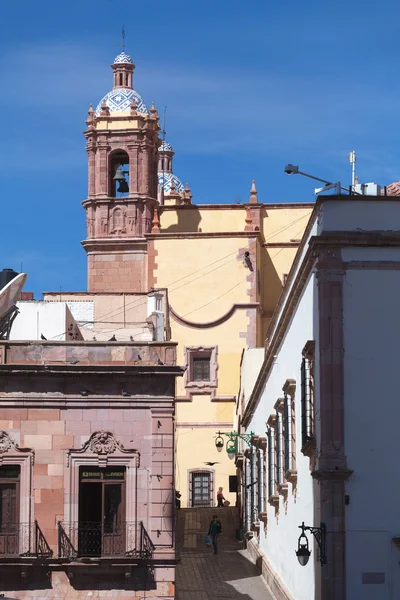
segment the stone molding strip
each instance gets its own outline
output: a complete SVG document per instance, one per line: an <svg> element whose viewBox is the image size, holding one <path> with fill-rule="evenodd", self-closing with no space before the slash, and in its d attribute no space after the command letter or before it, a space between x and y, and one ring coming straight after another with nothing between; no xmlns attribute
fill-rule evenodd
<svg viewBox="0 0 400 600"><path fill-rule="evenodd" d="M174 239L187 239L192 238L196 239L203 238L245 238L252 237L261 239L261 235L260 231L246 231L224 232L169 232L161 230L161 233L149 234L145 234L145 240Z"/></svg>
<svg viewBox="0 0 400 600"><path fill-rule="evenodd" d="M185 402L192 402L192 396L203 395L210 395L210 402L221 402L236 403L236 396L225 396L221 395L217 396L212 396L213 390L187 390L187 396L176 396L175 401L180 403Z"/></svg>
<svg viewBox="0 0 400 600"><path fill-rule="evenodd" d="M244 203L242 204L220 204L216 205L212 204L172 205L166 205L162 206L162 211L185 210L193 209L200 210L243 210L250 203ZM314 208L315 204L314 202L310 203L294 202L284 204L280 203L276 204L260 203L256 204L261 208L270 209L285 209L289 207L292 208Z"/></svg>
<svg viewBox="0 0 400 600"><path fill-rule="evenodd" d="M172 317L175 321L182 325L196 329L205 329L212 328L221 324L228 320L237 310L259 309L260 305L257 301L252 303L237 303L233 304L229 310L223 315L215 320L202 323L187 320L183 317L179 316L175 310L169 304L169 310Z"/></svg>
<svg viewBox="0 0 400 600"><path fill-rule="evenodd" d="M233 422L204 422L206 423L200 422L176 422L176 428L233 428L234 426Z"/></svg>

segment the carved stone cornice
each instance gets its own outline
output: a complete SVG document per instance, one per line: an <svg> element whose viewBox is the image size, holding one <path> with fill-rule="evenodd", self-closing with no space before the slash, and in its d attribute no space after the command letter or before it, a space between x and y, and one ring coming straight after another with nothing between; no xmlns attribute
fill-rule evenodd
<svg viewBox="0 0 400 600"><path fill-rule="evenodd" d="M259 515L259 521L264 523L264 529L267 523L267 512L260 512Z"/></svg>
<svg viewBox="0 0 400 600"><path fill-rule="evenodd" d="M286 481L291 482L289 483L296 484L297 482L298 475L296 469L291 469L286 471L284 476Z"/></svg>
<svg viewBox="0 0 400 600"><path fill-rule="evenodd" d="M272 494L268 499L268 503L276 508L279 506L279 495L275 494Z"/></svg>
<svg viewBox="0 0 400 600"><path fill-rule="evenodd" d="M276 414L270 414L266 423L269 427L274 428L275 428L276 424Z"/></svg>
<svg viewBox="0 0 400 600"><path fill-rule="evenodd" d="M327 480L331 480L344 481L349 479L354 471L347 469L327 469L325 470L314 470L311 474L313 478L319 481Z"/></svg>
<svg viewBox="0 0 400 600"><path fill-rule="evenodd" d="M277 488L279 495L282 495L285 501L287 499L288 491L288 484L287 482L283 482L277 486Z"/></svg>
<svg viewBox="0 0 400 600"><path fill-rule="evenodd" d="M283 414L284 410L284 402L285 402L284 398L278 398L274 405L274 409L281 414Z"/></svg>
<svg viewBox="0 0 400 600"><path fill-rule="evenodd" d="M35 454L33 449L27 448L20 448L18 444L11 437L6 431L0 429L0 455L6 454L8 453L29 454L31 458L31 463L33 466ZM1 463L1 456L0 461Z"/></svg>
<svg viewBox="0 0 400 600"><path fill-rule="evenodd" d="M282 389L284 393L292 397L294 396L296 389L296 380L292 379L287 379L284 384Z"/></svg>
<svg viewBox="0 0 400 600"><path fill-rule="evenodd" d="M258 439L258 448L264 451L265 453L267 446L267 438L262 436L261 435Z"/></svg>
<svg viewBox="0 0 400 600"><path fill-rule="evenodd" d="M314 357L315 351L315 341L313 340L309 340L305 345L302 351L302 356L307 359L311 359Z"/></svg>
<svg viewBox="0 0 400 600"><path fill-rule="evenodd" d="M82 454L82 455L89 454L101 456L107 456L111 454L128 455L136 454L136 466L139 466L140 456L137 450L132 448L125 449L123 445L115 439L114 435L108 431L102 430L93 433L90 437L79 450L73 449L68 450L67 455L67 466L69 466L71 453L75 456Z"/></svg>

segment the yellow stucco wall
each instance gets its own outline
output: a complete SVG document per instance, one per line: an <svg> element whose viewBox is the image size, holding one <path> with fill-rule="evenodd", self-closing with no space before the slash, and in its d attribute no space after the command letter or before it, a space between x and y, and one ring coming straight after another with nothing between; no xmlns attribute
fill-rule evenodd
<svg viewBox="0 0 400 600"><path fill-rule="evenodd" d="M161 231L166 233L181 232L199 232L208 233L244 231L245 221L245 207L241 206L232 208L226 207L211 209L205 209L198 205L194 205L189 207L183 207L177 210L168 209L163 211L161 217Z"/></svg>
<svg viewBox="0 0 400 600"><path fill-rule="evenodd" d="M301 237L312 207L261 207L260 238L250 237L218 236L219 232L244 232L246 214L244 206L222 209L205 208L200 206L187 209L165 210L161 217L161 231L173 236L156 238L154 244L157 252L155 273L158 287L167 287L170 306L181 317L195 324L211 322L224 316L235 303L248 303L251 281L246 281L251 272L238 257L239 250L248 247L256 250L259 270L256 300L260 302L262 308L257 317L258 341L263 343L270 317L282 289L282 275L288 273L297 249L283 245ZM235 406L234 402L213 402L208 395L192 395L190 402L177 402L176 415L177 428L176 445L176 486L182 495L182 506L188 506L189 472L194 469L212 470L215 490L223 485L226 498L234 503L235 495L228 492L229 475L235 475L235 466L224 451L219 454L215 447L215 435L218 430L234 431ZM178 343L177 354L178 364L185 364L184 346L218 346L218 383L217 396L237 396L240 384L240 362L242 350L246 347L246 334L249 321L247 310L235 311L227 321L206 329L191 327L171 317L171 337ZM177 398L186 396L183 378L177 381ZM201 234L199 236L172 237L182 232ZM262 244L270 242L280 245L270 248ZM257 274L255 270L251 276L256 285ZM205 237L200 236L211 232L217 235ZM206 466L204 462L216 462L213 466Z"/></svg>
<svg viewBox="0 0 400 600"><path fill-rule="evenodd" d="M225 498L234 506L237 494L229 494L229 475L235 475L235 466L224 450L220 454L216 449L215 444L216 430L214 427L200 428L185 428L177 427L176 434L176 456L175 461L176 487L182 495L181 501L184 508L188 505L189 485L189 479L190 471L194 469L210 471L214 480L214 491L213 495L214 505L217 503L216 496L216 492L220 486L224 488L223 490ZM212 466L206 465L205 462L214 462L218 464Z"/></svg>

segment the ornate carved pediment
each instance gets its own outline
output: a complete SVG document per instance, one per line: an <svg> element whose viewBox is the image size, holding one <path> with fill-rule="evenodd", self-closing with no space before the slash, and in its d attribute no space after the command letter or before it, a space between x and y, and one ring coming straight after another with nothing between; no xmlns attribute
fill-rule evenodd
<svg viewBox="0 0 400 600"><path fill-rule="evenodd" d="M10 437L6 431L0 431L0 453L4 453L9 451L11 449L16 449L19 447L18 446L14 440Z"/></svg>
<svg viewBox="0 0 400 600"><path fill-rule="evenodd" d="M81 448L77 450L71 449L68 452L68 458L67 462L69 462L69 458L72 452L74 455L81 454L96 454L100 457L106 457L112 454L122 455L131 454L137 454L137 466L139 466L139 454L137 450L132 448L125 449L123 445L115 439L114 435L108 431L103 430L94 432Z"/></svg>
<svg viewBox="0 0 400 600"><path fill-rule="evenodd" d="M19 446L10 436L5 430L0 430L0 455L5 454L9 452L27 453L31 454L32 462L34 458L34 451L29 448L20 448Z"/></svg>

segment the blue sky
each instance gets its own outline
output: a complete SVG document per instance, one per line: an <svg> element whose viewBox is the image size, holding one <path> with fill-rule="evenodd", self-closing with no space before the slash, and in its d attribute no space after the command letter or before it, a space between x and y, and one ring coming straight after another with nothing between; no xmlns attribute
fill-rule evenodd
<svg viewBox="0 0 400 600"><path fill-rule="evenodd" d="M287 177L282 170L288 162L299 164L302 170L348 185L351 176L346 154L354 148L357 152L357 171L361 181L373 181L384 185L400 178L400 110L398 72L398 21L400 9L394 2L370 0L328 3L314 0L275 2L256 0L247 3L230 0L124 2L121 6L110 0L98 0L94 3L20 0L17 10L11 3L4 3L0 25L0 58L2 134L0 140L0 170L2 213L2 233L0 239L0 266L28 272L27 290L34 290L37 298L44 290L86 290L86 256L79 242L85 237L85 217L81 203L87 192L87 166L83 132L89 103L96 104L113 85L110 65L118 50L121 26L125 25L127 50L136 64L134 86L148 105L154 100L161 114L167 104L167 138L175 149L174 172L191 187L194 202L203 203L247 201L252 178L256 180L260 202L313 201L313 182L300 177Z"/></svg>

